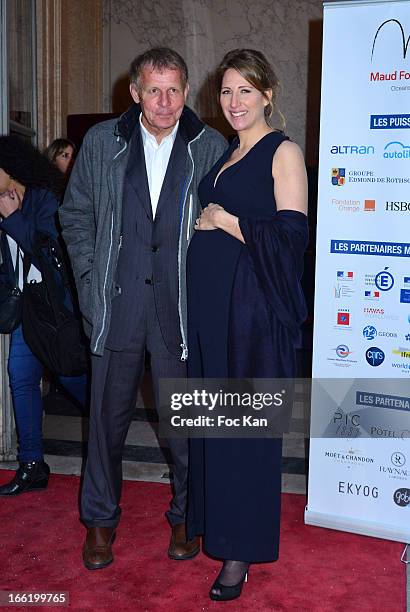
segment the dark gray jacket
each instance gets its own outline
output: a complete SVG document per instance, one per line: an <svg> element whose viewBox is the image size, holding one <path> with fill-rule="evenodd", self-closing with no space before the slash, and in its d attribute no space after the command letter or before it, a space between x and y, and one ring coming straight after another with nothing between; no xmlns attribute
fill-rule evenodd
<svg viewBox="0 0 410 612"><path fill-rule="evenodd" d="M110 324L112 299L120 289L114 283L119 250L121 245L122 207L124 177L127 166L129 153L129 143L133 129L137 126L141 108L134 104L119 120L110 120L96 125L88 131L71 174L64 200L59 213L63 235L70 256L86 333L90 336L92 353L102 355ZM178 253L179 307L182 342L182 359L187 359L186 265L186 255L195 220L199 216L200 206L197 189L200 181L220 157L226 148L226 141L217 131L202 123L189 108L185 107L180 119L179 131L187 147L186 183L182 197L182 213Z"/></svg>

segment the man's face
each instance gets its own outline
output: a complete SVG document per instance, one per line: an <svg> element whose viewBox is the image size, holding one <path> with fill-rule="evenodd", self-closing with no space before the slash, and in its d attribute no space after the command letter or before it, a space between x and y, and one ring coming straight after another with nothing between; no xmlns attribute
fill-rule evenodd
<svg viewBox="0 0 410 612"><path fill-rule="evenodd" d="M189 87L188 84L184 87L179 69L172 69L166 68L160 71L149 66L145 66L141 72L138 89L134 82L130 86L131 95L135 102L140 103L142 112L142 123L147 130L156 137L159 143L166 136L171 133L182 113L188 92Z"/></svg>

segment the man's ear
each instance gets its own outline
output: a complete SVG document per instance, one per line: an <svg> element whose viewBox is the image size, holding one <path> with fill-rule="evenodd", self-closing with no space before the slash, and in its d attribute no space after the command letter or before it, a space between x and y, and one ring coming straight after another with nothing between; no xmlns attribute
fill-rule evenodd
<svg viewBox="0 0 410 612"><path fill-rule="evenodd" d="M131 83L129 87L130 92L132 99L133 97L134 102L139 103L140 101L140 97L138 92L137 87L135 83Z"/></svg>
<svg viewBox="0 0 410 612"><path fill-rule="evenodd" d="M188 96L189 90L189 83L187 83L184 90L184 96L185 102Z"/></svg>

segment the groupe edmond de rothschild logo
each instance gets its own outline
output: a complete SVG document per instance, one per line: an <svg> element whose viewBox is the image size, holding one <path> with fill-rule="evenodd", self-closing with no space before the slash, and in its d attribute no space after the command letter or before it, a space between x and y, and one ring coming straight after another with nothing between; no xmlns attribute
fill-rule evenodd
<svg viewBox="0 0 410 612"><path fill-rule="evenodd" d="M385 53L386 38L382 35L386 32L390 33L389 41L391 45L391 40L397 41L400 50L398 54L397 60L406 60L410 54L409 49L410 35L407 35L401 22L396 19L387 19L378 28L373 39L371 54L371 62L375 61L378 57L383 57ZM405 81L410 82L410 71L405 69L396 69L391 72L370 71L370 82L387 81Z"/></svg>

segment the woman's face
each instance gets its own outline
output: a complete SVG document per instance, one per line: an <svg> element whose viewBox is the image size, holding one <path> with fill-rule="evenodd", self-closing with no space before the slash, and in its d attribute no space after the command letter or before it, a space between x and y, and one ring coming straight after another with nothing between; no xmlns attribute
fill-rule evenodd
<svg viewBox="0 0 410 612"><path fill-rule="evenodd" d="M236 131L240 131L251 128L261 122L266 123L264 112L265 106L269 103L266 97L257 89L246 80L239 72L231 68L224 73L220 95L220 103L224 114L229 123ZM269 90L265 93L269 96L272 92Z"/></svg>
<svg viewBox="0 0 410 612"><path fill-rule="evenodd" d="M73 147L69 145L58 154L55 159L55 164L62 173L66 174L71 167L73 163L74 159L73 160L74 152Z"/></svg>
<svg viewBox="0 0 410 612"><path fill-rule="evenodd" d="M10 190L12 186L12 179L9 174L7 174L1 167L0 170L0 195L1 195Z"/></svg>

